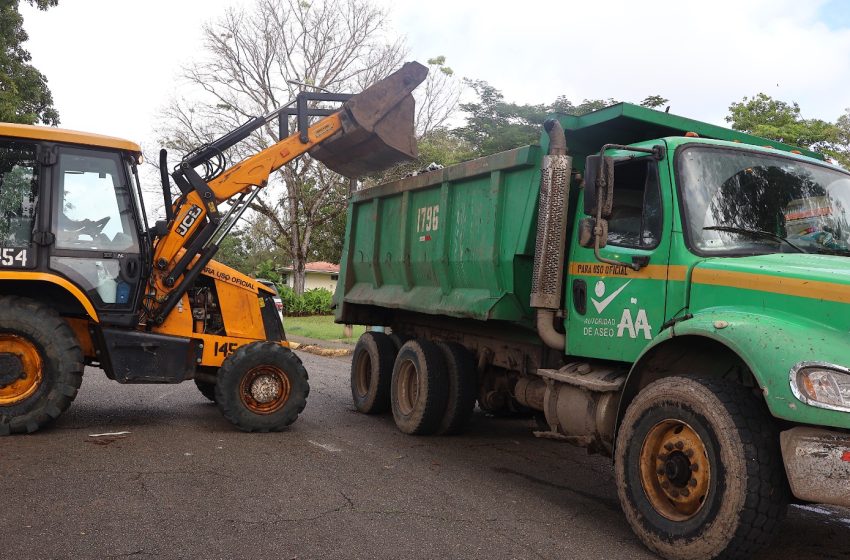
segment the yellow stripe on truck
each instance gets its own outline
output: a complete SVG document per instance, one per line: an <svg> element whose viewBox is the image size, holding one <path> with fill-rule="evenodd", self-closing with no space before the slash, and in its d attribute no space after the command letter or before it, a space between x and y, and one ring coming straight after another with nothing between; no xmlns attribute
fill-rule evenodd
<svg viewBox="0 0 850 560"><path fill-rule="evenodd" d="M650 265L643 267L637 272L625 265L620 266L596 262L572 262L569 266L569 273L574 276L628 277L629 278L676 281L685 281L687 273L687 266L681 265Z"/></svg>
<svg viewBox="0 0 850 560"><path fill-rule="evenodd" d="M850 304L850 289L847 285L821 281L733 271L696 268L693 273L693 284L701 284L737 288L819 300Z"/></svg>

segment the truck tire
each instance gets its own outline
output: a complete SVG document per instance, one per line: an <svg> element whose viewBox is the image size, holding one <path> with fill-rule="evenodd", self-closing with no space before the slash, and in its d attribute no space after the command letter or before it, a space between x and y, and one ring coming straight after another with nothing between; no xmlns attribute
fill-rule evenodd
<svg viewBox="0 0 850 560"><path fill-rule="evenodd" d="M397 354L401 347L407 342L412 339L412 337L404 334L394 332L389 335L390 339L394 345L395 349L395 353Z"/></svg>
<svg viewBox="0 0 850 560"><path fill-rule="evenodd" d="M722 379L697 376L680 376L661 379L641 390L626 410L617 438L615 457L615 475L621 505L633 530L648 548L671 560L690 560L697 558L747 559L772 540L787 510L788 492L780 451L778 433L762 403L747 388Z"/></svg>
<svg viewBox="0 0 850 560"><path fill-rule="evenodd" d="M447 384L447 401L446 408L439 427L437 433L443 435L454 435L462 432L471 417L477 398L477 378L476 366L472 354L462 345L455 343L438 343L437 345L442 352L446 364Z"/></svg>
<svg viewBox="0 0 850 560"><path fill-rule="evenodd" d="M32 433L54 420L66 410L76 396L82 381L83 367L83 354L78 341L70 326L53 309L37 301L15 296L2 296L0 301L0 355L3 359L3 365L0 369L0 436L12 433Z"/></svg>
<svg viewBox="0 0 850 560"><path fill-rule="evenodd" d="M211 383L195 379L194 381L196 386L202 395L210 401L212 402L216 402L215 390L216 384Z"/></svg>
<svg viewBox="0 0 850 560"><path fill-rule="evenodd" d="M431 435L439 428L446 406L447 398L446 365L440 348L435 344L427 340L417 339L406 342L400 350L394 364L391 386L391 401L393 414L396 425L402 432L412 435Z"/></svg>
<svg viewBox="0 0 850 560"><path fill-rule="evenodd" d="M225 359L219 370L218 381L215 387L215 400L223 416L243 432L262 432L279 431L293 423L304 409L309 392L308 375L299 358L289 349L269 341L259 341L242 346Z"/></svg>
<svg viewBox="0 0 850 560"><path fill-rule="evenodd" d="M350 377L352 397L355 407L359 412L367 414L378 414L388 411L390 407L390 388L394 361L397 351L388 335L378 332L365 332L358 340L353 353Z"/></svg>

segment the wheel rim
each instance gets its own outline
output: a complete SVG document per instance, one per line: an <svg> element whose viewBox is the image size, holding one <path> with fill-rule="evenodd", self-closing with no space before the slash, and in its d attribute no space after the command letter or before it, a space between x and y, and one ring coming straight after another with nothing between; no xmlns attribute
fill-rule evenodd
<svg viewBox="0 0 850 560"><path fill-rule="evenodd" d="M7 353L17 356L21 363L22 377L0 387L0 405L5 406L14 405L27 399L37 391L43 380L43 362L38 348L30 341L20 336L9 334L0 334L0 353Z"/></svg>
<svg viewBox="0 0 850 560"><path fill-rule="evenodd" d="M399 368L396 386L398 408L401 413L406 416L413 412L418 399L418 372L413 361L405 360Z"/></svg>
<svg viewBox="0 0 850 560"><path fill-rule="evenodd" d="M274 366L264 365L249 370L242 378L240 385L240 397L244 405L253 412L259 414L270 414L280 409L287 401L291 392L291 387L288 377L284 371Z"/></svg>
<svg viewBox="0 0 850 560"><path fill-rule="evenodd" d="M641 481L645 494L652 506L659 514L672 521L685 521L695 516L702 508L708 495L711 478L710 464L706 447L701 438L691 426L682 421L670 419L657 423L646 435L640 452L640 467Z"/></svg>
<svg viewBox="0 0 850 560"><path fill-rule="evenodd" d="M362 352L355 366L355 388L359 397L363 397L368 394L372 376L371 359L367 352Z"/></svg>

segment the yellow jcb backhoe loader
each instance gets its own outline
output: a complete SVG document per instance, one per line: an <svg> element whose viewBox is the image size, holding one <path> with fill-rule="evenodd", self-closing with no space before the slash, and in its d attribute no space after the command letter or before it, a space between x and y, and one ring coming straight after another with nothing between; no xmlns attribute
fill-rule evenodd
<svg viewBox="0 0 850 560"><path fill-rule="evenodd" d="M159 154L167 219L148 229L136 166L142 160L139 145L115 138L44 127L0 123L0 435L36 431L68 409L81 384L84 365L100 366L109 378L122 383L177 383L192 379L205 396L215 401L226 418L244 431L277 431L292 423L304 408L309 390L307 374L298 357L290 351L270 290L252 278L212 260L220 244L275 171L307 152L331 169L349 177L380 170L416 155L413 127L414 103L411 92L427 75L427 68L413 61L356 96L303 92L286 106L251 121L187 155L170 174L181 194L172 201L165 151ZM272 125L278 123L281 141L226 169L224 152L261 127ZM343 102L339 110L319 109L319 102ZM291 116L299 123L293 135L288 130Z"/></svg>

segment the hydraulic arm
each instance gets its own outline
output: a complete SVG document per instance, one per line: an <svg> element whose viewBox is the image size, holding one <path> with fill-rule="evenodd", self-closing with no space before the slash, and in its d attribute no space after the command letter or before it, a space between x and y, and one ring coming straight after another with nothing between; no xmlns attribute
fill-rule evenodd
<svg viewBox="0 0 850 560"><path fill-rule="evenodd" d="M411 61L388 77L356 95L320 94L299 95L297 108L291 110L292 103L264 117L258 117L190 155L171 174L182 194L175 203L166 227L156 241L150 285L148 293L147 318L155 323L162 323L217 250L222 240L268 181L271 174L290 162L308 152L331 169L343 175L351 177L382 170L396 163L416 156L413 122L414 103L411 92L427 76L427 68ZM283 124L293 113L297 118L299 130L284 137L276 143L221 172L200 174L196 168L210 168L209 161L221 157L222 152L249 136L254 131L278 117ZM341 109L334 112L323 109L307 109L310 100L345 101ZM218 207L225 202L230 202L230 209L223 216ZM322 116L320 120L308 126L309 116Z"/></svg>

